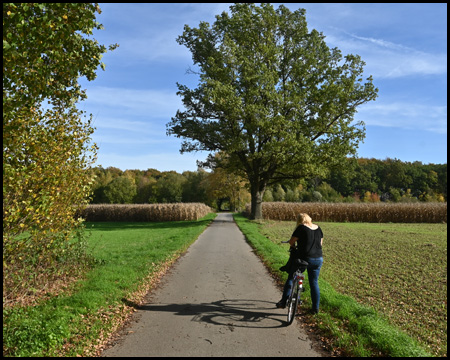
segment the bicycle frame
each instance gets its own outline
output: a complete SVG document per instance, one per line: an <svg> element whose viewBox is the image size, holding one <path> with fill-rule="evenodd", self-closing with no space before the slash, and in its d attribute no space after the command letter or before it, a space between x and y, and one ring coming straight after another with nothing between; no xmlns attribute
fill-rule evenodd
<svg viewBox="0 0 450 360"><path fill-rule="evenodd" d="M305 277L303 273L299 269L294 273L293 282L293 287L290 295L286 303L288 309L288 313L287 318L288 325L292 324L294 317L297 312L297 308L299 304L300 306L302 302L301 295L303 291L303 281Z"/></svg>
<svg viewBox="0 0 450 360"><path fill-rule="evenodd" d="M303 273L306 269L307 262L299 260L301 263L299 268L294 272L293 277L293 286L290 295L287 300L286 305L288 309L288 313L287 318L288 325L292 324L294 318L297 311L297 306L302 304L301 294L304 290L303 285L303 281L305 277ZM289 241L282 241L282 243L289 243Z"/></svg>

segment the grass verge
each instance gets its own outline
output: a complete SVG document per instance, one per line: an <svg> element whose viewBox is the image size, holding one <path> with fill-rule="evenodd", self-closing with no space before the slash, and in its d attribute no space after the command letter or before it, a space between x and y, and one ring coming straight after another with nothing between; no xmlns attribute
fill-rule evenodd
<svg viewBox="0 0 450 360"><path fill-rule="evenodd" d="M304 319L319 329L320 333L328 339L329 345L329 350L335 353L336 348L340 349L339 354L350 356L390 356L401 357L432 356L418 342L396 327L389 323L389 321L373 308L359 303L352 297L338 293L332 286L321 277L319 281L321 292L321 298L320 313L313 317L304 314ZM288 274L279 272L279 267L285 264L288 258L287 246L272 242L265 236L261 234L259 222L251 221L237 213L234 217L236 222L246 237L248 241L269 269L283 284ZM304 304L301 308L308 308L310 304L308 282L306 281L306 295Z"/></svg>
<svg viewBox="0 0 450 360"><path fill-rule="evenodd" d="M210 214L197 221L187 221L148 223L86 223L86 227L91 233L88 239L89 252L95 257L97 265L87 272L83 280L77 282L66 291L43 301L34 306L3 308L3 356L90 356L97 355L111 333L115 331L134 310L129 304L139 303L150 288L176 259L194 242L217 214Z"/></svg>

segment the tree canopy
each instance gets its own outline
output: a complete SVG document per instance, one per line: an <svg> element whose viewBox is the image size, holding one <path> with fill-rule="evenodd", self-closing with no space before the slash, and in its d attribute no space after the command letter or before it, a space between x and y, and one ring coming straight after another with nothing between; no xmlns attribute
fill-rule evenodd
<svg viewBox="0 0 450 360"><path fill-rule="evenodd" d="M21 295L21 290L26 292L31 288L38 289L53 277L61 276L64 272L75 273L69 254L76 256L82 252L74 248L82 243L72 240L75 230L79 231L81 222L74 218L75 206L87 204L92 182L86 170L95 160L97 147L89 142L93 130L91 123L75 105L87 96L77 80L84 75L89 80L95 79L98 66L105 68L100 61L107 48L91 37L93 29L103 28L95 20L95 13L101 11L96 3L3 3L3 235L3 287L4 299Z"/></svg>
<svg viewBox="0 0 450 360"><path fill-rule="evenodd" d="M85 3L3 3L3 114L10 115L13 110L25 106L35 106L46 99L54 105L64 108L86 98L85 90L81 89L78 78L84 76L89 80L94 80L96 76L96 68L105 66L101 62L102 54L107 51L106 47L99 44L94 38L89 38L93 33L93 29L102 29L102 25L96 22L95 12L100 12L99 4ZM115 48L117 44L109 46L111 50Z"/></svg>
<svg viewBox="0 0 450 360"><path fill-rule="evenodd" d="M181 96L185 110L178 110L175 116L167 126L167 133L185 139L180 151L205 151L226 153L230 170L246 177L249 181L252 200L252 217L261 218L261 200L267 185L287 179L325 173L329 167L345 160L347 155L355 154L358 144L364 137L363 121L353 122L358 106L377 97L377 91L370 76L363 83L363 68L365 64L358 55L347 55L343 57L339 49L328 47L323 34L315 30L308 32L304 8L292 12L282 4L276 11L271 4L264 3L259 6L246 3L239 3L230 7L231 15L225 12L217 16L213 25L201 21L197 29L185 25L183 34L177 38L178 43L185 46L191 51L194 64L198 66L199 84L194 90L178 83L177 94ZM211 156L209 164L217 165Z"/></svg>

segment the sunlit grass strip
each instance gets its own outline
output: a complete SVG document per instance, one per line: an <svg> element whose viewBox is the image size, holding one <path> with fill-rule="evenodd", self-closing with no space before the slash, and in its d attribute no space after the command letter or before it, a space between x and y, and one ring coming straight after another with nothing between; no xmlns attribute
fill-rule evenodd
<svg viewBox="0 0 450 360"><path fill-rule="evenodd" d="M346 348L350 356L393 356L400 357L431 356L413 339L398 329L391 325L372 308L359 304L351 297L337 293L330 284L320 278L321 298L321 312L317 316L319 325L323 331L333 338L335 346ZM271 271L284 282L288 274L279 272L279 267L285 264L288 258L287 248L274 243L259 233L257 222L250 221L241 215L234 215L235 220L251 245ZM310 290L306 280L306 291ZM305 306L309 306L306 301Z"/></svg>
<svg viewBox="0 0 450 360"><path fill-rule="evenodd" d="M111 332L115 330L133 309L133 303L139 303L145 295L149 285L194 242L216 215L211 214L197 221L162 222L150 223L91 223L86 225L93 233L88 239L88 248L97 261L97 265L85 275L85 279L73 286L70 293L61 293L35 306L8 308L3 310L3 356L31 357L40 356L93 356Z"/></svg>
<svg viewBox="0 0 450 360"><path fill-rule="evenodd" d="M413 223L447 223L447 203L339 203L310 202L300 203L277 202L263 202L262 207L263 219L287 221L295 221L297 216L300 212L308 213L314 221L351 222L373 222L377 223L384 222ZM246 212L250 214L250 206L248 203L246 207Z"/></svg>

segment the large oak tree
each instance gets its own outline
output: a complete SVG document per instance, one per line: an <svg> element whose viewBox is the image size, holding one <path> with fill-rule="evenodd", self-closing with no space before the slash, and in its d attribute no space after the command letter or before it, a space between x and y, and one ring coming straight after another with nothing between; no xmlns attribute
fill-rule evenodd
<svg viewBox="0 0 450 360"><path fill-rule="evenodd" d="M354 122L357 106L377 98L377 91L370 76L363 83L363 68L365 64L358 55L347 55L343 57L339 49L328 47L323 34L315 30L308 31L304 9L292 12L282 4L276 11L272 5L264 3L259 6L240 3L230 7L231 15L225 12L217 16L213 25L201 21L197 29L185 25L183 34L177 38L178 43L185 46L191 51L194 64L198 67L199 81L198 87L193 89L177 83L185 109L177 111L176 115L167 126L168 134L183 138L181 152L192 151L224 152L228 154L227 163L232 165L232 170L245 175L250 185L252 218L262 218L261 202L266 186L277 181L324 173L329 167L337 164L351 154L355 154L358 144L365 136L364 122Z"/></svg>

